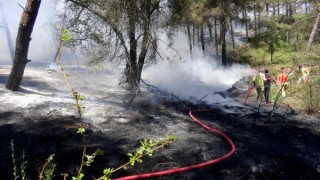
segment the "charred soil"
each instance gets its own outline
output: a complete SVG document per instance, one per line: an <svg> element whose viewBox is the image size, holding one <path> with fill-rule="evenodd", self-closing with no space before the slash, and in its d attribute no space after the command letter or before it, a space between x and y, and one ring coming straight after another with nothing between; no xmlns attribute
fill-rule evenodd
<svg viewBox="0 0 320 180"><path fill-rule="evenodd" d="M109 112L103 121L96 122L86 121L86 126L88 137L88 152L94 152L98 147L104 151L104 155L96 158L92 166L85 168L85 179L92 179L101 176L104 168L109 167L116 167L128 161L127 153L139 147L139 142L144 139L155 138L160 138L167 134L176 135L178 139L172 144L167 147L156 152L153 157L147 157L143 159L143 163L114 174L113 178L134 174L138 174L192 165L200 163L217 158L226 154L231 148L223 138L202 128L188 117L189 110L213 108L211 106L194 104L177 98L173 98L166 94L161 92L146 90L144 98L136 100L132 108L126 108L117 102L117 107L123 110L103 109ZM236 152L230 158L211 166L191 171L160 177L153 179L190 179L201 180L224 179L263 179L298 179L320 179L320 138L319 123L310 123L308 115L275 113L271 122L267 121L268 117L265 113L256 113L256 107L252 106L244 107L221 105L216 105L214 109L204 112L198 112L193 114L207 125L218 129L225 133L232 139L236 146ZM31 108L27 108L29 113L25 113L26 108L19 107L14 109L1 109L0 116L0 179L13 179L13 167L10 144L13 139L16 158L18 165L24 150L26 156L27 166L27 176L31 179L37 179L41 167L51 154L55 154L54 161L57 165L54 179L63 179L61 173L75 174L80 164L82 148L81 138L76 132L80 122L76 115L71 115L51 111L46 114L38 112ZM54 103L46 101L42 105L58 106ZM100 103L107 103L102 99L98 99ZM247 110L244 114L238 113ZM6 106L3 101L1 106ZM71 106L67 103L62 105Z"/></svg>

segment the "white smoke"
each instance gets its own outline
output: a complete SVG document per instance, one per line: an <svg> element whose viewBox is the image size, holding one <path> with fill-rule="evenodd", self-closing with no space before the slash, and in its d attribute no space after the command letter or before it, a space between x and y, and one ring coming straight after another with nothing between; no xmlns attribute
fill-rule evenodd
<svg viewBox="0 0 320 180"><path fill-rule="evenodd" d="M161 89L185 99L195 99L199 100L208 93L212 95L205 97L204 100L211 103L223 100L219 97L215 96L213 92L218 92L226 90L232 86L237 81L246 75L252 74L252 71L249 66L245 66L237 64L232 65L228 67L223 67L220 62L220 60L208 55L204 55L198 47L194 47L193 58L191 57L186 36L182 33L178 33L173 42L174 42L173 46L179 53L183 61L179 61L172 62L164 61L149 67L142 73L142 78L151 84Z"/></svg>
<svg viewBox="0 0 320 180"><path fill-rule="evenodd" d="M28 55L28 59L32 60L31 63L28 63L28 66L32 66L41 65L46 66L52 63L57 49L58 42L56 42L53 31L53 25L57 17L57 13L61 12L61 9L65 7L60 3L54 0L43 0L41 4L31 37L30 45ZM2 2L4 13L8 23L9 28L11 33L11 37L15 48L16 38L19 24L23 9L26 3L26 0L0 0ZM0 65L5 64L9 65L13 63L12 62L9 51L5 32L2 27L0 30L0 42L1 40L0 49ZM65 49L63 53L62 61L72 62L72 63L76 64L76 62L74 54ZM2 22L2 17L0 17L0 25Z"/></svg>

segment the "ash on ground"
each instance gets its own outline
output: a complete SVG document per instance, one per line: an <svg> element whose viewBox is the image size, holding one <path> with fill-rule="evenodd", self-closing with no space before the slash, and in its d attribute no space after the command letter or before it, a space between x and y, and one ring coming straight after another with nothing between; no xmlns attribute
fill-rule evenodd
<svg viewBox="0 0 320 180"><path fill-rule="evenodd" d="M117 167L128 161L127 153L134 151L138 147L140 140L154 138L163 138L165 134L172 134L177 136L177 140L169 146L156 152L153 156L144 158L143 163L114 174L113 178L197 164L225 155L232 148L221 137L202 128L190 119L188 115L189 110L218 107L205 113L194 113L203 122L224 132L234 141L237 149L235 154L229 158L215 165L192 171L160 177L155 179L197 179L201 180L226 179L320 179L320 145L319 118L302 114L292 113L283 109L273 115L272 121L267 121L269 107L265 106L262 113L257 113L257 108L252 99L246 106L242 102L246 92L246 83L241 84L240 88L235 87L228 91L214 94L216 99L224 99L231 102L216 101L210 105L202 103L200 99L184 100L172 94L147 86L143 86L141 96L137 97L130 109L124 102L126 92L125 88L118 85L118 80L114 69L105 70L93 69L73 69L70 79L71 84L75 90L86 97L81 103L85 108L83 115L88 136L88 153L93 153L98 147L104 151L104 155L97 157L92 165L84 170L86 180L101 177L103 169L107 167ZM26 175L31 179L37 179L41 167L51 154L55 154L56 171L54 179L63 179L62 173L76 174L81 161L82 145L81 136L75 133L80 126L74 100L60 73L38 68L27 68L19 91L12 92L5 89L5 81L10 71L9 67L0 67L0 74L0 142L0 179L13 179L13 171L12 154L10 142L13 141L17 163L18 165L24 152L27 163Z"/></svg>

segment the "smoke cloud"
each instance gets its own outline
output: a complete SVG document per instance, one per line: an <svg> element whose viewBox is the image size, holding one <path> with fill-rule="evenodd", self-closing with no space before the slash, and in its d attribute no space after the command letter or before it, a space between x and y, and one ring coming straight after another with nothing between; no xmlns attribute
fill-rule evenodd
<svg viewBox="0 0 320 180"><path fill-rule="evenodd" d="M164 61L149 67L143 72L142 78L151 84L185 99L194 99L199 100L207 94L212 94L203 99L203 100L210 103L222 101L226 100L213 94L215 93L226 90L232 86L237 81L246 75L252 74L252 71L249 66L245 66L237 64L232 65L228 67L223 67L221 64L219 59L209 55L203 55L202 51L198 48L194 46L193 57L191 59L187 38L184 34L179 33L174 37L173 46L179 53L182 60L178 60L173 62ZM164 54L169 52L163 52Z"/></svg>
<svg viewBox="0 0 320 180"><path fill-rule="evenodd" d="M142 78L148 82L162 89L184 98L188 99L192 98L199 99L207 94L226 90L235 82L244 76L252 73L250 67L236 64L228 67L221 66L220 60L212 56L203 54L200 48L194 47L193 52L193 59L191 57L186 36L182 33L178 33L173 39L173 49L164 45L160 46L161 52L166 60L166 56L175 61L163 61L157 64L150 66L143 71ZM57 47L58 42L55 42L52 31L52 25L55 20L56 14L63 7L52 0L43 0L39 12L35 26L32 35L32 40L30 44L28 58L32 60L29 66L38 64L47 65L52 63ZM3 9L6 16L14 45L15 43L19 23L23 9L19 5L25 6L26 0L2 0ZM4 29L0 27L0 64L4 64L11 65L12 63ZM75 62L75 58L72 53L64 52L62 56L70 62ZM214 98L208 96L205 100L211 102ZM165 35L160 39L170 42L169 39L165 40ZM0 19L0 25L2 20Z"/></svg>
<svg viewBox="0 0 320 180"><path fill-rule="evenodd" d="M28 59L32 60L32 62L27 64L28 66L47 65L53 62L54 57L57 47L58 42L55 41L53 30L53 22L56 21L56 15L61 5L53 0L43 0L40 7L35 25L32 33L28 56ZM5 17L8 23L8 27L10 31L13 44L15 49L16 38L19 24L21 16L23 11L22 7L24 7L26 3L26 0L0 0L2 4ZM0 64L12 65L10 53L7 42L6 34L4 28L0 27ZM67 51L62 55L69 61L75 62L72 54ZM3 25L3 21L1 16L0 20L0 24Z"/></svg>

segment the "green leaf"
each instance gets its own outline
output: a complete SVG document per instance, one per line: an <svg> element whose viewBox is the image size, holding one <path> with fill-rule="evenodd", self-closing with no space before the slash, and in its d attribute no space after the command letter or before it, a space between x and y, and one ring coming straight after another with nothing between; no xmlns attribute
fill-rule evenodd
<svg viewBox="0 0 320 180"><path fill-rule="evenodd" d="M78 92L73 92L73 96L77 99L79 94Z"/></svg>
<svg viewBox="0 0 320 180"><path fill-rule="evenodd" d="M86 96L80 95L79 94L78 99L82 100L86 98L84 97Z"/></svg>
<svg viewBox="0 0 320 180"><path fill-rule="evenodd" d="M102 151L99 147L98 150L97 148L93 155L98 156L103 155L103 149Z"/></svg>
<svg viewBox="0 0 320 180"><path fill-rule="evenodd" d="M78 134L82 134L82 136L85 132L85 129L83 128L78 128L77 133Z"/></svg>
<svg viewBox="0 0 320 180"><path fill-rule="evenodd" d="M171 142L175 141L177 137L174 135L165 134L165 136L167 139L168 140Z"/></svg>
<svg viewBox="0 0 320 180"><path fill-rule="evenodd" d="M113 168L105 168L103 171L104 176L103 179L104 180L111 180L111 177L113 172Z"/></svg>
<svg viewBox="0 0 320 180"><path fill-rule="evenodd" d="M85 156L87 160L86 162L85 160L85 165L88 166L90 166L94 160L95 156L93 155L85 155Z"/></svg>
<svg viewBox="0 0 320 180"><path fill-rule="evenodd" d="M63 30L62 28L62 31L61 40L67 42L71 41L72 38L70 34L69 35L69 30L68 30L64 28Z"/></svg>

